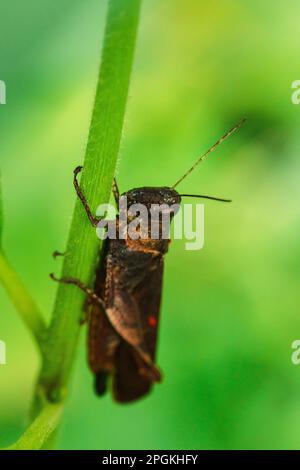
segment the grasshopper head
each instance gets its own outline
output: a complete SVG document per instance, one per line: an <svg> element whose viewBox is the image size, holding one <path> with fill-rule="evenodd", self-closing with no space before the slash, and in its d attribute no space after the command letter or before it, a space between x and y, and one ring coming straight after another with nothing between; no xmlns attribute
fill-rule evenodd
<svg viewBox="0 0 300 470"><path fill-rule="evenodd" d="M133 204L142 204L150 208L153 204L160 205L164 205L171 206L176 204L180 204L181 200L180 196L176 190L168 187L143 187L130 190L123 194L127 199L128 206L131 206Z"/></svg>

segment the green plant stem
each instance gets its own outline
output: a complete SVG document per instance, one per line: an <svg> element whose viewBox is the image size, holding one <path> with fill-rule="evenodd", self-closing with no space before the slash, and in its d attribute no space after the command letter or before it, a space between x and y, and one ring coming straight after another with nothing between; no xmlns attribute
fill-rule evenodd
<svg viewBox="0 0 300 470"><path fill-rule="evenodd" d="M38 308L33 299L30 295L22 282L14 270L8 262L3 252L0 249L0 283L2 283L10 298L14 304L22 319L35 338L38 346L42 351L43 347L43 343L46 335L46 325L42 316L40 313Z"/></svg>
<svg viewBox="0 0 300 470"><path fill-rule="evenodd" d="M138 20L141 0L111 0L109 5L101 66L85 158L81 184L92 209L95 211L97 204L108 202L120 144L133 57ZM35 450L49 447L61 419L66 393L66 389L74 360L79 333L84 296L76 287L59 284L51 323L43 349L43 362L36 389L34 413L35 419L18 441L7 449L12 450L31 449ZM100 250L99 241L78 200L75 206L62 272L63 275L77 277L87 284L91 284L99 257ZM14 302L21 311L23 318L38 339L44 336L45 328L32 301L0 251L0 278L6 287Z"/></svg>
<svg viewBox="0 0 300 470"><path fill-rule="evenodd" d="M94 214L98 205L109 201L121 137L131 71L141 0L111 0L109 4L101 65L83 169L81 185ZM84 299L84 294L74 286L59 284L48 337L45 347L44 359L38 383L37 390L53 401L60 400L65 394L75 356L79 333ZM79 201L77 200L72 220L62 271L62 275L78 278L86 284L91 286L94 277L96 266L99 261L99 241Z"/></svg>
<svg viewBox="0 0 300 470"><path fill-rule="evenodd" d="M38 450L44 447L52 436L56 429L60 421L63 410L63 403L53 404L47 403L40 413L20 438L18 441L9 447L2 450Z"/></svg>

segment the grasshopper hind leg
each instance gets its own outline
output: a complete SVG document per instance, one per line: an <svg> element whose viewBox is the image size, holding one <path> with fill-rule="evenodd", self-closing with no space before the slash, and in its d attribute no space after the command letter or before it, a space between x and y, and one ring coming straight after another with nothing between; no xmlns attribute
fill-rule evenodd
<svg viewBox="0 0 300 470"><path fill-rule="evenodd" d="M100 371L96 374L95 375L95 380L94 384L95 392L98 396L103 396L107 391L107 383L109 375L109 373L108 372L103 370L104 371Z"/></svg>
<svg viewBox="0 0 300 470"><path fill-rule="evenodd" d="M76 286L85 293L90 300L90 301L95 302L100 305L105 309L104 302L93 290L88 287L78 279L71 277L66 277L58 278L53 274L55 273L50 273L50 278L55 281L60 283L67 284L75 285Z"/></svg>

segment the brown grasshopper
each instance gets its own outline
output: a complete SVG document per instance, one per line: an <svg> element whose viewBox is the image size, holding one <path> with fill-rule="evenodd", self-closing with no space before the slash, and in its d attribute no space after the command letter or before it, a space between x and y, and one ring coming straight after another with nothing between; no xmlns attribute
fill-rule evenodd
<svg viewBox="0 0 300 470"><path fill-rule="evenodd" d="M52 273L51 278L57 281L75 285L84 291L89 299L88 360L90 368L95 376L95 390L98 395L102 395L106 392L108 376L112 376L113 397L119 402L129 402L137 399L148 393L154 382L161 382L161 373L155 364L159 318L162 290L164 258L171 240L161 237L153 239L150 232L145 237L133 240L129 237L122 239L105 239L101 260L97 269L93 289L88 288L80 280L72 278L56 278ZM145 205L149 210L152 204L163 204L170 209L170 220L174 216L171 207L179 205L183 196L187 196L211 199L226 202L230 200L201 195L180 194L174 189L182 180L221 143L240 127L244 123L244 119L225 134L203 155L195 163L172 187L143 187L130 190L122 195L127 197L127 206L137 203ZM93 215L76 178L82 167L77 167L74 171L74 187L91 223L95 228L101 220ZM117 207L119 207L120 196L117 184L114 179L113 192Z"/></svg>

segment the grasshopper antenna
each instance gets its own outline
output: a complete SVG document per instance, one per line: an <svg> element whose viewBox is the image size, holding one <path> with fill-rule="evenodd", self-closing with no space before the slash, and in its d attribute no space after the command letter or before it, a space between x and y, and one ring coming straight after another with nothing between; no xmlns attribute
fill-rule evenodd
<svg viewBox="0 0 300 470"><path fill-rule="evenodd" d="M181 197L186 197L201 198L213 200L223 202L232 202L232 200L228 199L220 198L212 196L202 195L184 194L180 194Z"/></svg>
<svg viewBox="0 0 300 470"><path fill-rule="evenodd" d="M200 156L190 169L172 186L173 189L179 185L196 167L200 162L201 162L211 153L222 143L228 138L242 126L246 120L246 118L244 118L239 122L232 128L228 131L212 146L201 156Z"/></svg>

